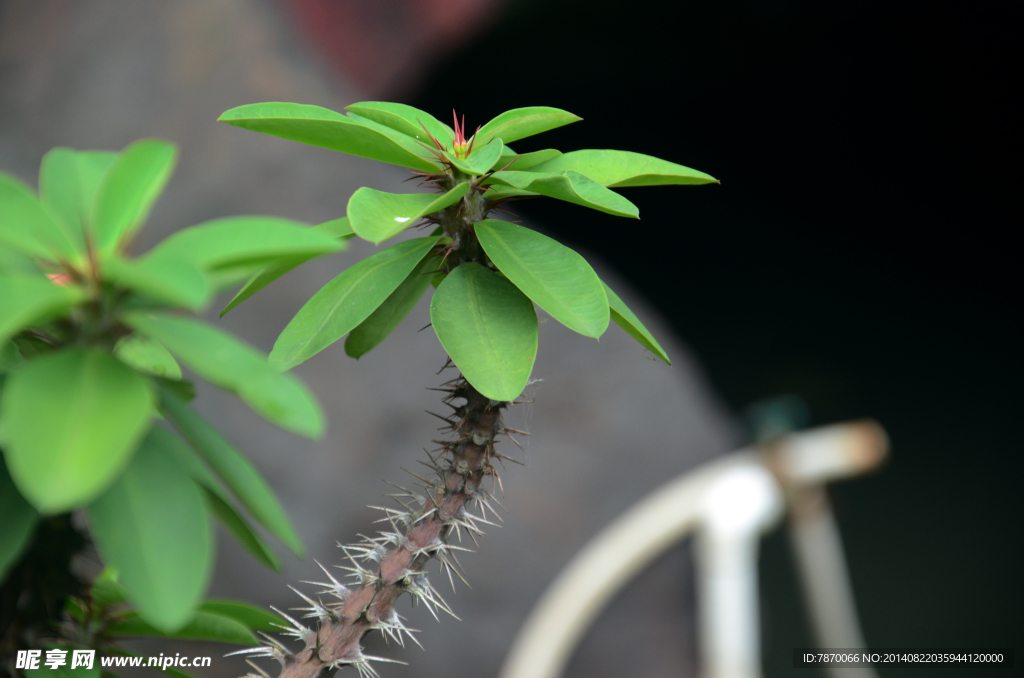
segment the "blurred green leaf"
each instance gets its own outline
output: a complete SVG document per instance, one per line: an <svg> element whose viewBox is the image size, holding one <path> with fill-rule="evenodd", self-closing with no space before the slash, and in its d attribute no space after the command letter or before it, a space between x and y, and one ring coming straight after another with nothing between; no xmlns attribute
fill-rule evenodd
<svg viewBox="0 0 1024 678"><path fill-rule="evenodd" d="M189 259L177 255L153 256L144 256L138 259L130 260L113 253L103 264L104 277L114 284L168 305L194 310L199 310L207 304L213 291L202 271Z"/></svg>
<svg viewBox="0 0 1024 678"><path fill-rule="evenodd" d="M4 581L8 569L15 564L30 542L39 517L34 508L28 503L15 486L1 457L0 458L0 515L2 519L0 523L0 581Z"/></svg>
<svg viewBox="0 0 1024 678"><path fill-rule="evenodd" d="M143 441L126 470L111 487L87 508L91 531L104 562L117 568L121 581L130 593L132 602L143 619L165 633L172 633L184 627L192 617L209 581L213 560L213 533L200 489L176 463L173 454L163 448L169 440L164 429L154 429Z"/></svg>
<svg viewBox="0 0 1024 678"><path fill-rule="evenodd" d="M651 156L625 151L588 149L570 152L533 167L532 171L543 173L555 173L570 170L578 171L604 186L617 187L664 185L690 185L718 183L716 179L705 173Z"/></svg>
<svg viewBox="0 0 1024 678"><path fill-rule="evenodd" d="M370 101L353 104L345 107L348 111L386 126L413 138L430 147L435 147L428 135L424 133L424 129L443 145L450 147L454 136L453 130L429 114L408 105L398 103Z"/></svg>
<svg viewBox="0 0 1024 678"><path fill-rule="evenodd" d="M15 178L0 172L0 245L6 245L21 252L44 259L74 262L79 259L75 246L47 208L40 203L32 190Z"/></svg>
<svg viewBox="0 0 1024 678"><path fill-rule="evenodd" d="M276 555L252 528L234 506L216 493L204 487L205 495L209 509L240 545L265 566L277 572L281 572L281 564Z"/></svg>
<svg viewBox="0 0 1024 678"><path fill-rule="evenodd" d="M357 263L326 284L303 306L278 338L270 355L270 362L283 371L303 362L336 341L362 323L376 308L380 306L429 252L439 238L434 236L403 241Z"/></svg>
<svg viewBox="0 0 1024 678"><path fill-rule="evenodd" d="M501 138L504 143L509 143L578 121L583 119L564 110L547 107L526 107L511 110L501 114L484 125L476 135L477 139L476 143L488 143L495 138Z"/></svg>
<svg viewBox="0 0 1024 678"><path fill-rule="evenodd" d="M322 107L302 104L269 102L236 107L222 114L218 120L235 126L295 141L426 172L439 172L443 168L423 157L424 149L413 139L374 122L372 126Z"/></svg>
<svg viewBox="0 0 1024 678"><path fill-rule="evenodd" d="M482 141L474 143L472 154L467 158L459 158L453 152L441 151L445 158L456 168L469 175L482 175L490 170L501 156L503 148L502 139L497 138L484 145Z"/></svg>
<svg viewBox="0 0 1024 678"><path fill-rule="evenodd" d="M175 631L167 632L150 624L138 614L131 612L127 613L121 622L113 624L109 629L109 634L116 636L136 636L163 637L181 640L199 640L238 644L250 646L258 644L257 639L247 627L235 619L208 611L198 611L186 625Z"/></svg>
<svg viewBox="0 0 1024 678"><path fill-rule="evenodd" d="M47 279L22 275L0 275L0 343L4 343L22 330L64 313L73 305L86 297L80 288L59 286Z"/></svg>
<svg viewBox="0 0 1024 678"><path fill-rule="evenodd" d="M562 155L560 151L553 149L547 149L530 153L520 154L516 153L506 146L503 147L502 154L492 166L492 169L499 171L520 171L531 169L540 164L549 161Z"/></svg>
<svg viewBox="0 0 1024 678"><path fill-rule="evenodd" d="M611 318L631 336L647 349L663 360L666 364L671 365L671 361L655 339L635 315L614 292L604 283L604 288L609 302Z"/></svg>
<svg viewBox="0 0 1024 678"><path fill-rule="evenodd" d="M277 260L267 265L252 275L246 283L236 294L220 313L221 318L228 312L282 276L315 257L317 255L298 255ZM314 226L312 229L339 239L343 242L347 242L354 235L347 217L343 217Z"/></svg>
<svg viewBox="0 0 1024 678"><path fill-rule="evenodd" d="M462 182L443 195L425 193L403 194L396 194L379 191L366 187L359 188L350 198L347 209L353 230L363 239L378 244L395 236L414 224L421 218L439 211L455 203L468 193L471 187L469 182Z"/></svg>
<svg viewBox="0 0 1024 678"><path fill-rule="evenodd" d="M2 375L23 365L25 361L16 344L12 341L5 341L0 344L0 379L2 379ZM3 381L0 381L0 386L2 386Z"/></svg>
<svg viewBox="0 0 1024 678"><path fill-rule="evenodd" d="M107 487L127 464L137 443L149 426L154 397L147 380L105 351L66 348L31 360L8 378L0 404L0 430L10 472L25 497L42 513L56 513L68 510L95 497Z"/></svg>
<svg viewBox="0 0 1024 678"><path fill-rule="evenodd" d="M148 254L155 258L171 255L186 258L207 271L234 266L266 264L282 258L298 256L312 257L345 249L345 243L330 235L296 221L266 216L244 216L217 219L181 230L164 240Z"/></svg>
<svg viewBox="0 0 1024 678"><path fill-rule="evenodd" d="M40 659L40 668L34 669L21 669L25 678L99 678L101 671L98 659L94 661L93 668L89 669L82 667L71 668L73 654L74 647L63 645L57 645L46 643ZM65 652L64 658L65 664L54 669L50 669L46 664L48 650L61 650Z"/></svg>
<svg viewBox="0 0 1024 678"><path fill-rule="evenodd" d="M96 248L100 253L107 254L129 239L145 221L151 208L163 190L173 171L176 162L177 150L173 144L157 139L145 139L134 142L124 149L106 172L96 192L91 219Z"/></svg>
<svg viewBox="0 0 1024 678"><path fill-rule="evenodd" d="M274 632L280 632L280 626L288 625L285 619L268 610L238 601L228 600L207 600L199 607L203 611L208 612L232 619L255 631Z"/></svg>
<svg viewBox="0 0 1024 678"><path fill-rule="evenodd" d="M584 175L571 169L560 173L540 173L532 171L516 171L496 172L490 177L488 183L508 186L533 192L618 216L638 218L638 209L627 199Z"/></svg>
<svg viewBox="0 0 1024 678"><path fill-rule="evenodd" d="M312 438L322 435L324 427L323 415L313 396L303 384L292 376L282 374L269 365L259 352L219 329L197 320L160 313L133 312L123 315L127 324L161 343L190 369L211 383L235 393L254 410L269 421L289 431Z"/></svg>
<svg viewBox="0 0 1024 678"><path fill-rule="evenodd" d="M94 602L101 607L107 607L127 601L131 594L118 580L115 568L108 566L91 582L90 593Z"/></svg>
<svg viewBox="0 0 1024 678"><path fill-rule="evenodd" d="M168 350L158 342L148 337L136 334L120 339L114 349L114 354L121 360L130 366L145 373L169 379L179 380L183 377L180 368Z"/></svg>
<svg viewBox="0 0 1024 678"><path fill-rule="evenodd" d="M49 206L57 217L57 221L80 253L85 251L84 236L90 229L90 220L96 191L105 173L117 157L117 153L98 151L78 151L67 148L54 148L45 155L41 164L39 178L39 191L41 201Z"/></svg>
<svg viewBox="0 0 1024 678"><path fill-rule="evenodd" d="M564 325L583 335L598 338L605 332L609 322L609 305L600 279L583 257L552 239L533 230L498 220L482 220L475 225L476 234L487 255L504 275L535 303Z"/></svg>
<svg viewBox="0 0 1024 678"><path fill-rule="evenodd" d="M519 396L527 384L533 367L538 343L536 315L531 301L510 282L478 264L465 262L453 270L439 286L431 301L431 318L433 327L442 345L466 378L480 393L493 400L510 401Z"/></svg>
<svg viewBox="0 0 1024 678"><path fill-rule="evenodd" d="M378 308L349 334L344 346L346 354L357 359L377 346L396 328L417 303L432 281L440 260L434 256L423 259L417 266Z"/></svg>
<svg viewBox="0 0 1024 678"><path fill-rule="evenodd" d="M213 428L189 407L174 396L164 393L161 398L161 406L166 415L192 447L214 470L236 497L256 519L272 534L282 541L292 552L301 557L303 553L303 547L295 531L269 486L252 464Z"/></svg>

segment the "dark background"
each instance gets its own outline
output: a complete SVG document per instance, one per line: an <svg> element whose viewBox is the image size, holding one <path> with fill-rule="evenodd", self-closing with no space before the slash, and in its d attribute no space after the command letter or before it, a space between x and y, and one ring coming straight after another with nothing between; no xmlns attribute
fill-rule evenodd
<svg viewBox="0 0 1024 678"><path fill-rule="evenodd" d="M759 399L792 392L808 402L814 425L867 416L882 422L892 438L892 460L880 474L833 488L867 640L872 647L1014 646L1024 638L1021 546L1020 333L1012 319L1020 315L1017 181L1020 143L1019 107L1010 105L1019 75L1013 54L1019 52L1020 5L1007 3L734 1L704 3L531 0L511 3L492 27L435 68L410 103L440 116L455 106L472 128L512 105L550 105L573 111L585 121L514 145L516 150L612 148L641 151L703 170L722 180L721 186L623 190L641 208L641 221L627 221L555 201L519 202L512 208L560 237L613 261L690 343L728 403L738 411ZM762 554L766 674L789 675L792 647L811 645L785 540L778 532L767 540Z"/></svg>

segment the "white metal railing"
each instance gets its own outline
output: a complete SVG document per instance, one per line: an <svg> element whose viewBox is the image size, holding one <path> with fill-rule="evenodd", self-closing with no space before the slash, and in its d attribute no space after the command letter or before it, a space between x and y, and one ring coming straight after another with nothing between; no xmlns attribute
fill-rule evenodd
<svg viewBox="0 0 1024 678"><path fill-rule="evenodd" d="M613 596L662 553L689 535L694 534L702 674L706 678L757 678L761 675L757 591L757 556L760 537L787 514L790 540L797 563L816 641L820 647L866 648L858 622L841 542L824 489L826 482L863 474L879 466L889 451L884 430L874 422L863 421L815 429L786 436L762 448L742 450L707 464L664 485L637 503L589 542L563 570L542 597L515 639L499 678L558 678L589 626ZM829 673L837 678L876 678L873 669L846 668Z"/></svg>

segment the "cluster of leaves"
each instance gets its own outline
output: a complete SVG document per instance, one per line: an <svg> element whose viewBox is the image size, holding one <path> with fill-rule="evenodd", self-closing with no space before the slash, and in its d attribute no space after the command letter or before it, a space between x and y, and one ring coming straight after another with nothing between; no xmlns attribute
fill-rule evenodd
<svg viewBox="0 0 1024 678"><path fill-rule="evenodd" d="M437 225L429 236L404 240L376 253L342 272L314 295L282 332L269 357L282 370L299 364L348 334L344 350L355 358L367 353L390 333L432 284L436 287L430 307L432 325L443 347L470 383L490 399L508 401L517 397L529 381L537 349L538 324L534 303L565 326L587 337L600 338L612 319L640 343L667 363L669 358L640 321L579 254L548 237L520 225L487 217L508 200L547 196L622 217L639 218L636 206L611 188L670 184L687 185L715 183L716 179L702 172L642 154L612 150L584 150L565 153L552 149L519 154L506 145L581 119L555 107L532 107L509 110L477 129L469 139L456 117L454 128L407 104L364 102L348 106L346 115L313 105L274 103L249 104L226 111L219 120L243 128L409 168L441 193L392 194L363 187L348 202L347 226L359 237L379 245L415 225ZM252 278L225 309L225 313L294 266L289 262L269 266Z"/></svg>
<svg viewBox="0 0 1024 678"><path fill-rule="evenodd" d="M0 577L25 591L35 572L18 572L18 563L45 523L83 507L91 536L105 563L120 575L101 584L120 593L104 605L132 602L112 616L94 610L103 593L84 594L73 617L86 626L104 618L104 634L150 633L256 642L236 618L201 604L214 560L214 517L265 566L280 570L279 559L253 523L257 523L298 555L303 546L271 489L248 460L188 405L193 390L177 361L210 383L234 393L265 419L293 433L316 438L324 429L323 413L301 382L270 367L264 355L217 328L189 316L204 309L218 292L269 265L344 249L344 235L331 223L312 228L294 221L268 217L227 217L183 229L135 259L127 250L173 171L177 149L163 140L141 140L116 153L54 149L42 159L38 194L10 175L0 174L0 449ZM201 628L234 631L198 633Z"/></svg>

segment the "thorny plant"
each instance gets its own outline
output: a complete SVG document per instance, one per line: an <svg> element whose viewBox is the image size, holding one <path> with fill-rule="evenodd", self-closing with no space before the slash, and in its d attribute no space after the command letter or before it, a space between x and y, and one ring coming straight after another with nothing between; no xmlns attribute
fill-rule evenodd
<svg viewBox="0 0 1024 678"><path fill-rule="evenodd" d="M528 228L491 217L510 200L547 196L623 217L639 218L636 206L610 188L667 184L705 184L717 181L702 172L638 153L608 150L514 152L507 144L581 119L565 111L544 107L514 109L498 116L467 137L465 123L454 116L454 129L416 108L394 103L365 102L348 106L346 115L315 106L286 103L253 104L229 110L219 119L239 127L406 167L436 193L393 194L360 187L349 200L347 217L336 222L362 238L378 245L414 227L435 227L429 236L402 240L349 267L312 296L282 332L269 357L283 371L299 364L346 335L345 352L358 358L382 342L433 284L436 289L430 303L431 326L461 375L441 388L452 414L443 418L452 435L429 456L430 477L420 478L423 495L401 488L395 498L401 508L381 508L391 529L342 548L350 581L342 584L322 565L328 580L312 595L297 591L310 625L285 614L284 634L303 642L295 651L268 634L264 645L240 653L279 660L282 678L316 678L334 669L352 667L364 678L378 675L371 662L396 660L365 655L360 640L373 629L404 645L404 637L418 643L395 610L396 600L407 593L434 613L454 613L427 578L427 563L435 558L453 586L462 575L456 556L464 532L474 542L496 514L493 484L501 485L495 462L508 459L494 448L498 438L515 432L503 425L502 414L529 382L538 344L536 305L570 329L589 337L601 337L611 319L666 363L668 357L643 325L579 254ZM226 308L226 312L310 257L271 264L252 277ZM265 670L250 662L260 676L269 677Z"/></svg>

